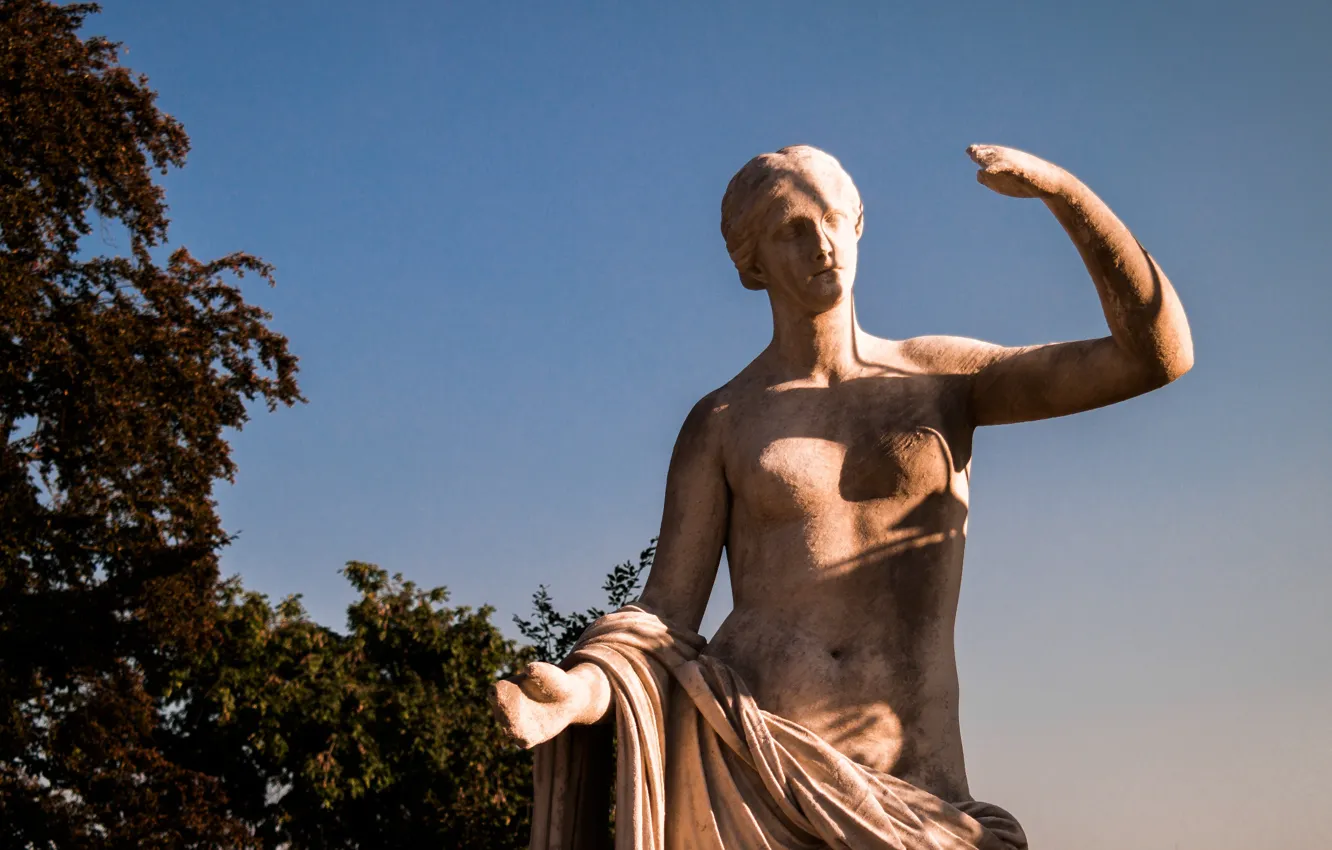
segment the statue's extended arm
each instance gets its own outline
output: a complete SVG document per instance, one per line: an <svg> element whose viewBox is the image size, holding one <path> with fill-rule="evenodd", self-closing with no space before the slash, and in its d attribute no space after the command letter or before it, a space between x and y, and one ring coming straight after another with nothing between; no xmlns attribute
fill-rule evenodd
<svg viewBox="0 0 1332 850"><path fill-rule="evenodd" d="M699 402L687 417L674 448L668 472L664 513L654 562L641 598L642 603L667 621L697 631L715 580L726 530L729 495L722 470L716 404L712 394ZM528 749L555 736L570 724L593 724L608 719L612 704L610 685L603 671L594 664L582 663L569 670L538 661L515 676L491 686L491 704L503 728L517 742Z"/></svg>
<svg viewBox="0 0 1332 850"><path fill-rule="evenodd" d="M1064 415L1114 403L1163 386L1188 371L1193 363L1192 339L1182 305L1163 271L1103 201L1072 174L1031 154L995 146L972 146L967 152L981 166L977 180L997 192L1013 197L1040 198L1069 234L1095 284L1110 331L1106 338L1014 348L960 340L926 346L943 355L947 351L962 370L973 374L971 401L973 423L979 425L1012 423Z"/></svg>

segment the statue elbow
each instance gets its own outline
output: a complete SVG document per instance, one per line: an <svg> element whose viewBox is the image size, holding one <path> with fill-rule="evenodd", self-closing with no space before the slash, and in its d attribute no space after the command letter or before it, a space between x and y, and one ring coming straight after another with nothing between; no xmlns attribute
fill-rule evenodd
<svg viewBox="0 0 1332 850"><path fill-rule="evenodd" d="M1167 360L1165 367L1166 382L1172 382L1191 370L1194 364L1194 353L1191 338L1186 336L1175 349Z"/></svg>
<svg viewBox="0 0 1332 850"><path fill-rule="evenodd" d="M1190 341L1186 340L1183 343L1164 353L1153 362L1148 379L1152 390L1173 382L1193 368L1194 358L1192 346Z"/></svg>

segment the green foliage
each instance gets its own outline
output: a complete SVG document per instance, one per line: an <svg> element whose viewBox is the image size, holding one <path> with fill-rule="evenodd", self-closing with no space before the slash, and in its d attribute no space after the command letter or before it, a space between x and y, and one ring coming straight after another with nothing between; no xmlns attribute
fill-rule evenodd
<svg viewBox="0 0 1332 850"><path fill-rule="evenodd" d="M514 620L522 635L533 644L533 649L538 660L557 663L566 657L585 629L597 618L624 605L634 598L642 577L651 567L656 553L656 538L653 538L646 549L641 552L637 563L627 561L614 567L603 584L603 589L607 594L607 609L593 607L581 612L561 613L555 609L553 600L546 586L542 584L533 596L534 613L531 620L515 616Z"/></svg>
<svg viewBox="0 0 1332 850"><path fill-rule="evenodd" d="M243 591L235 580L220 586L219 638L189 669L177 671L167 714L168 750L177 761L220 780L233 810L252 832L253 847L525 848L530 830L531 756L506 742L488 708L487 687L535 658L536 650L506 641L489 620L492 609L447 608L444 588L424 590L373 565L350 561L343 572L360 596L348 609L346 635L311 622L295 596L273 606L260 594ZM587 623L604 613L599 607L568 615L555 610L543 588L534 599L545 601L532 623L519 620L525 635L550 635L549 657L562 658ZM655 539L637 560L615 566L603 582L609 611L631 600L655 553Z"/></svg>
<svg viewBox="0 0 1332 850"><path fill-rule="evenodd" d="M530 755L505 742L485 700L488 685L531 659L489 623L490 609L447 608L444 588L424 590L373 565L350 561L343 571L360 595L348 610L346 635L311 622L295 597L271 607L265 598L229 582L222 589L220 639L182 679L169 716L174 755L221 779L234 809L253 830L260 846L400 848L435 847L515 848L527 845L530 797Z"/></svg>
<svg viewBox="0 0 1332 850"><path fill-rule="evenodd" d="M444 589L423 590L372 565L351 561L343 571L358 593L343 634L311 622L296 597L276 604L218 576L218 553L228 540L216 514L211 488L235 473L224 432L244 426L251 401L274 408L299 402L296 359L263 311L247 303L231 278L250 273L272 283L272 268L247 253L201 262L179 248L160 266L151 251L167 240L166 208L151 171L183 164L189 140L179 123L159 110L145 79L118 65L117 43L77 34L96 5L0 0L0 846L108 850L121 848L518 847L527 844L531 756L502 741L485 699L486 686L535 656L504 638L490 622L491 609L447 608ZM600 610L561 615L542 588L535 620L518 622L546 657L561 656ZM650 546L635 564L618 565L604 584L611 609L629 600L654 553ZM127 257L85 254L91 219L128 235Z"/></svg>
<svg viewBox="0 0 1332 850"><path fill-rule="evenodd" d="M192 655L210 650L220 638L216 599L218 550L227 542L210 497L213 484L235 472L223 431L246 423L246 402L261 400L270 408L300 400L287 340L267 327L268 314L246 303L228 277L253 273L271 282L271 267L244 253L201 263L179 248L162 268L149 250L166 239L165 205L150 172L183 164L189 141L178 122L159 111L145 79L118 65L116 43L77 35L94 4L59 6L37 0L3 0L0 4L0 820L9 846L70 848L242 846L249 840L216 776L174 760L160 745L163 701ZM128 257L84 256L79 241L92 232L90 215L128 235Z"/></svg>

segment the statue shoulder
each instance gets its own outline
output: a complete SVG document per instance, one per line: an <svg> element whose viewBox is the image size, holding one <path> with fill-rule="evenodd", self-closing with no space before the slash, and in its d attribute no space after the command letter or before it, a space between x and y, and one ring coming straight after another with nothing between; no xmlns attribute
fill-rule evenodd
<svg viewBox="0 0 1332 850"><path fill-rule="evenodd" d="M746 421L772 381L769 367L757 358L725 383L707 393L694 404L687 415L680 431L680 440L688 440L698 447L706 446L710 453L720 459L723 447L729 444L746 430Z"/></svg>
<svg viewBox="0 0 1332 850"><path fill-rule="evenodd" d="M723 427L723 423L734 417L736 407L740 406L745 394L745 377L743 372L723 385L712 390L699 399L690 411L689 417L695 419L711 428Z"/></svg>
<svg viewBox="0 0 1332 850"><path fill-rule="evenodd" d="M928 335L904 340L898 344L901 357L908 368L921 374L945 376L969 376L975 374L1002 355L1005 350L1003 346L965 337L942 335Z"/></svg>
<svg viewBox="0 0 1332 850"><path fill-rule="evenodd" d="M719 451L725 427L730 401L729 383L706 394L693 405L682 424L677 442L677 450L686 445L696 449L702 449L710 454Z"/></svg>

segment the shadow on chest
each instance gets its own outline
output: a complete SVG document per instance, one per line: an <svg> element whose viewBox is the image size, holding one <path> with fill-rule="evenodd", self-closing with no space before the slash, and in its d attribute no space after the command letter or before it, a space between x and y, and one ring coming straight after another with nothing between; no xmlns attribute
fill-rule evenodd
<svg viewBox="0 0 1332 850"><path fill-rule="evenodd" d="M970 440L948 397L947 385L930 378L863 379L827 388L805 388L767 392L755 407L754 427L742 446L748 495L761 506L809 512L831 499L854 503L876 500L905 500L949 489L953 473L962 471L969 459Z"/></svg>

